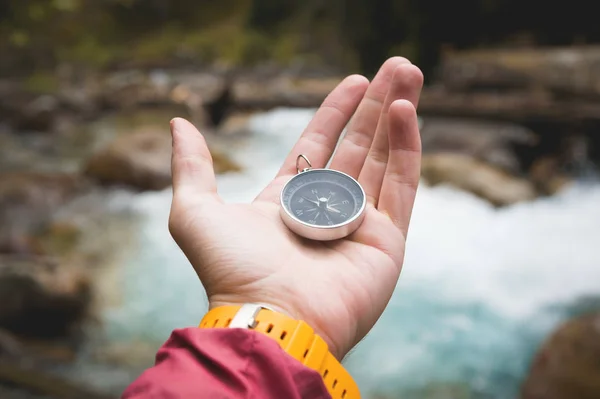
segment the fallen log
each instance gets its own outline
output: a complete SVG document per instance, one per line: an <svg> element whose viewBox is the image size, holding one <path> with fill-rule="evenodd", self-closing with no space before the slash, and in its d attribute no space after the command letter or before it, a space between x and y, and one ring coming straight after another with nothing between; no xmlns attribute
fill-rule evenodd
<svg viewBox="0 0 600 399"><path fill-rule="evenodd" d="M439 81L451 91L469 91L481 88L545 90L549 93L563 96L600 99L600 46L583 46L579 47L551 48L498 49L472 50L448 54L440 66Z"/></svg>
<svg viewBox="0 0 600 399"><path fill-rule="evenodd" d="M600 101L565 99L556 98L533 92L517 91L503 93L499 92L451 92L446 89L438 87L424 89L419 102L419 114L425 115L488 118L519 123L536 122L558 122L565 123L588 122L600 122Z"/></svg>

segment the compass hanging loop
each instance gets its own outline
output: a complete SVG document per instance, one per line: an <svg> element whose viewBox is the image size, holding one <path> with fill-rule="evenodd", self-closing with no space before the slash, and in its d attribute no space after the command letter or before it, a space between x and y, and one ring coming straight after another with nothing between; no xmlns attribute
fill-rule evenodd
<svg viewBox="0 0 600 399"><path fill-rule="evenodd" d="M296 161L296 165L297 173L305 172L311 169L312 167L312 165L309 160L305 155L301 154L297 157ZM300 161L303 159L309 167L300 169Z"/></svg>

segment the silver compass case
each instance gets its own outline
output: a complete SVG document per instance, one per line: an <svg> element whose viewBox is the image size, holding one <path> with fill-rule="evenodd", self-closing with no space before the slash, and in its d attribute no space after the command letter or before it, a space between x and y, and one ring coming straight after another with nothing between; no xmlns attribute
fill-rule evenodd
<svg viewBox="0 0 600 399"><path fill-rule="evenodd" d="M282 219L288 228L302 237L322 241L336 240L347 236L356 230L361 224L364 218L366 203L366 195L360 184L352 177L342 172L330 169L314 169L310 168L298 170L298 174L291 178L282 189L280 198L281 206L280 212ZM308 159L301 155L298 159L303 159L310 165Z"/></svg>

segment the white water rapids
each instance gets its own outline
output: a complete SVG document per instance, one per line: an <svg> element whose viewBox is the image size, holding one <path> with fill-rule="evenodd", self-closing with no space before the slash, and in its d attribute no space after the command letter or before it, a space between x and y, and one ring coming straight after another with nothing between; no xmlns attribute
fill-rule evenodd
<svg viewBox="0 0 600 399"><path fill-rule="evenodd" d="M514 397L532 356L540 342L565 316L565 308L584 296L600 296L600 186L576 186L554 197L497 210L471 195L446 187L431 188L422 185L419 190L410 231L404 268L396 291L383 317L370 334L349 357L347 365L365 392L397 392L445 383L470 391L471 397L500 399ZM106 310L103 316L111 339L123 342L145 340L160 345L173 329L197 324L207 306L201 284L168 233L167 221L171 198L170 189L163 192L136 195L130 206L143 216L138 246L122 267L118 289L122 298L118 306ZM220 194L229 202L250 201L274 175L283 159L312 115L314 111L281 109L253 117L251 123L254 135L240 140L231 149L233 155L246 168L242 174L222 175L218 180Z"/></svg>

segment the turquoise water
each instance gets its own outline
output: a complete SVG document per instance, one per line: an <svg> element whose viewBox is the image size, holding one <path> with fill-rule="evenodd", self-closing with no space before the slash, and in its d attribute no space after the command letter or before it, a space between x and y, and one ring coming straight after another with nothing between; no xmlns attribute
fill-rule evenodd
<svg viewBox="0 0 600 399"><path fill-rule="evenodd" d="M577 186L555 197L497 210L475 197L448 187L429 188L423 185L419 190L408 242L405 266L396 291L387 310L371 333L347 358L347 365L365 392L404 393L405 399L411 392L423 399L422 387L449 386L453 393L443 398L513 398L541 339L565 317L565 308L585 295L600 296L600 252L596 248L600 233L600 186ZM142 216L137 245L123 262L118 280L119 304L105 309L103 316L108 337L113 342L148 342L157 347L167 338L173 328L196 325L206 307L202 285L166 231L171 191L141 194L133 197L128 205ZM312 110L282 110L253 117L251 125L255 133L252 137L237 140L231 147L237 160L246 166L244 173L221 176L218 182L220 192L228 202L250 201L270 179L312 115Z"/></svg>

